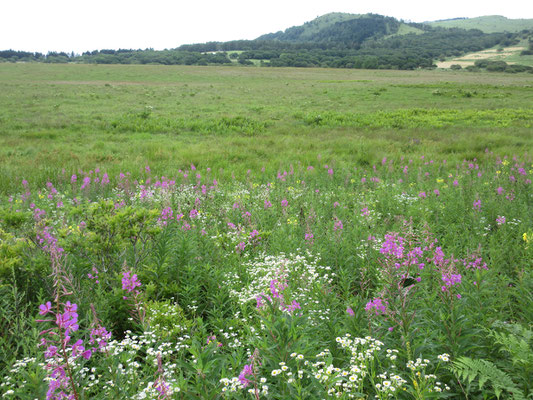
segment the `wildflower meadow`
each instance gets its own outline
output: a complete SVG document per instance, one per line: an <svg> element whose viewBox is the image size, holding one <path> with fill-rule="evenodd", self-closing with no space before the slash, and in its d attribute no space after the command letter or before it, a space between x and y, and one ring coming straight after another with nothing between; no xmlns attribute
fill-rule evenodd
<svg viewBox="0 0 533 400"><path fill-rule="evenodd" d="M1 391L4 399L136 399L225 398L229 399L394 398L531 398L533 302L531 180L533 166L530 158L494 155L488 150L482 158L456 164L419 157L388 159L369 167L337 168L317 161L312 165L294 164L274 175L251 170L242 178L219 180L215 171L188 166L171 177L158 176L144 165L134 180L128 171L112 176L99 169L50 177L46 186L35 188L25 179L1 203L0 245L2 293Z"/></svg>
<svg viewBox="0 0 533 400"><path fill-rule="evenodd" d="M205 67L42 65L0 65L0 230L0 399L58 400L113 399L533 399L533 175L530 82L523 76L491 75L492 84L462 72L408 71L362 71Z"/></svg>

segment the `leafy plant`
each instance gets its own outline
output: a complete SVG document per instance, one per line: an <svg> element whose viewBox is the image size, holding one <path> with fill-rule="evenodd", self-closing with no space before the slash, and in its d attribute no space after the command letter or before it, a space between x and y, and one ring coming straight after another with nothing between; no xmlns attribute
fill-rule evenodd
<svg viewBox="0 0 533 400"><path fill-rule="evenodd" d="M493 362L485 359L474 359L463 356L454 361L451 369L459 379L465 381L468 385L477 380L479 390L486 391L490 386L495 395L499 399L503 392L511 393L514 398L519 400L529 398L531 391L531 379L533 368L533 331L518 324L512 324L496 322L491 330L487 328L486 332L493 342L506 357L502 357Z"/></svg>

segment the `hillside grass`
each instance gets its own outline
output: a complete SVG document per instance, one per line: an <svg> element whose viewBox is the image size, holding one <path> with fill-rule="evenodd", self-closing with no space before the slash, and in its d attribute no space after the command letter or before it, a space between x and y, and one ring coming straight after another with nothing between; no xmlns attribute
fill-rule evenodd
<svg viewBox="0 0 533 400"><path fill-rule="evenodd" d="M405 23L401 23L397 32L393 34L387 36L384 38L387 38L405 35L412 34L422 34L425 32L424 31L415 27L409 25Z"/></svg>
<svg viewBox="0 0 533 400"><path fill-rule="evenodd" d="M251 168L274 171L285 166L288 160L306 163L318 158L344 165L372 165L386 155L427 156L439 159L478 158L487 148L500 154L530 153L533 148L531 121L533 97L531 76L487 73L472 74L440 71L381 71L318 69L158 66L124 65L118 66L84 65L0 64L0 189L5 192L25 178L40 184L61 171L72 172L100 167L114 173L124 170L136 171L142 165L149 165L158 173L169 174L191 163L239 175Z"/></svg>
<svg viewBox="0 0 533 400"><path fill-rule="evenodd" d="M447 28L478 29L486 33L505 32L519 32L525 29L533 29L533 19L511 19L501 16L496 15L494 16L484 16L473 18L436 21L427 23L432 26L437 26Z"/></svg>

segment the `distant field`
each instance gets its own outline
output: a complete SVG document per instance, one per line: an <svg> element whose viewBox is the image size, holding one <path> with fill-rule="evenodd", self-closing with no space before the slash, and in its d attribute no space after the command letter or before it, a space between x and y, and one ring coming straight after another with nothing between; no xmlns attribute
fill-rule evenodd
<svg viewBox="0 0 533 400"><path fill-rule="evenodd" d="M532 122L533 78L530 74L516 75L488 73L471 74L441 71L373 71L367 70L159 66L124 65L118 66L85 65L0 64L0 190L6 190L24 177L40 183L63 168L68 172L99 167L117 173L123 170L136 171L140 166L149 165L158 173L170 173L192 162L203 167L223 168L226 174L244 174L248 168L276 170L290 162L316 163L317 158L340 165L372 165L386 155L428 156L438 159L471 159L480 156L486 149L505 154L530 152L533 148Z"/></svg>
<svg viewBox="0 0 533 400"><path fill-rule="evenodd" d="M521 52L527 49L525 42L518 45L500 49L494 48L472 53L467 54L463 56L436 63L439 68L450 68L453 64L461 65L463 68L474 64L478 60L503 61L507 62L509 64L517 64L533 66L533 56L529 55L525 56L520 55Z"/></svg>

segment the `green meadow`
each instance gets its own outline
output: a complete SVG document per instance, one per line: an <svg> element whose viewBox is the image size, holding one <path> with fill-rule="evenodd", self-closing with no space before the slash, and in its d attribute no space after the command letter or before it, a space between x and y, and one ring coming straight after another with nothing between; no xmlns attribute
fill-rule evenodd
<svg viewBox="0 0 533 400"><path fill-rule="evenodd" d="M310 162L319 158L342 165L371 165L386 155L424 155L438 159L460 160L478 158L487 148L499 154L530 152L533 147L533 78L528 74L475 73L438 71L406 71L132 65L84 65L6 64L0 64L0 190L5 191L24 178L40 184L65 167L68 173L100 167L114 173L126 170L134 172L146 164L159 173L170 173L191 163L240 175L249 169L266 167L270 172L286 166L287 162Z"/></svg>
<svg viewBox="0 0 533 400"><path fill-rule="evenodd" d="M533 75L429 71L384 71L226 67L61 65L0 63L0 395L1 399L94 400L212 400L427 399L525 400L533 397L533 181Z"/></svg>

